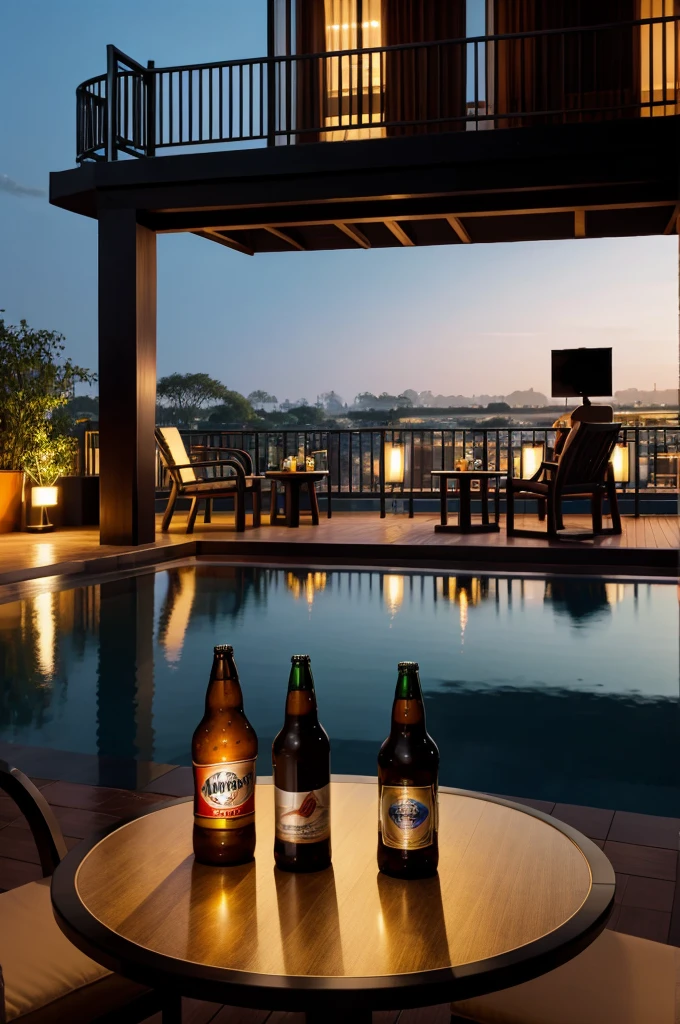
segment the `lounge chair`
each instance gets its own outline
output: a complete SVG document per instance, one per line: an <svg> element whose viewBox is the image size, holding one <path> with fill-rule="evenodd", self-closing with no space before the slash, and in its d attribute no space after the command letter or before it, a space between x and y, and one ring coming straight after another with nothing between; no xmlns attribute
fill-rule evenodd
<svg viewBox="0 0 680 1024"><path fill-rule="evenodd" d="M593 423L578 421L571 429L558 460L554 462L544 462L532 479L507 478L507 536L517 536L558 538L558 531L564 529L562 514L562 500L566 497L589 497L591 502L592 537L606 533L621 534L621 524L613 471L610 461L620 430L619 424ZM538 499L540 519L547 509L547 532L515 529L515 499ZM612 528L604 531L602 523L602 507L605 493L609 500Z"/></svg>
<svg viewBox="0 0 680 1024"><path fill-rule="evenodd" d="M172 478L171 490L161 528L165 533L169 528L178 498L187 496L191 499L186 532L193 533L199 501L205 501L205 522L210 522L213 499L234 498L236 529L239 533L245 530L246 515L245 504L246 492L252 494L253 526L259 528L261 521L261 477L254 475L252 460L247 452L232 448L201 448L200 453L204 458L191 461L179 431L176 427L157 427L155 431L156 441L162 462ZM220 475L199 476L196 470L211 471ZM232 475L224 475L225 468ZM227 455L227 458L216 458L220 455Z"/></svg>
<svg viewBox="0 0 680 1024"><path fill-rule="evenodd" d="M130 1022L143 1020L159 1008L161 999L149 989L113 973L91 960L70 943L55 921L50 898L50 877L67 850L58 822L43 795L22 772L0 760L0 788L17 804L17 815L23 812L35 840L44 878L0 894L0 1020L22 1024L86 1024L105 1018L109 1021L121 1019Z"/></svg>
<svg viewBox="0 0 680 1024"><path fill-rule="evenodd" d="M680 1017L680 949L606 929L587 949L566 964L531 981L501 991L451 1004L451 1022L473 1021L477 1024L676 1024Z"/></svg>

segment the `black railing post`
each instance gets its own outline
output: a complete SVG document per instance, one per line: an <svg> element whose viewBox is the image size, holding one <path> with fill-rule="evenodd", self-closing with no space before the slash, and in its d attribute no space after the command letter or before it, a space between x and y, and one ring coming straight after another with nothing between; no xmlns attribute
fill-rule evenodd
<svg viewBox="0 0 680 1024"><path fill-rule="evenodd" d="M635 481L634 498L634 517L639 519L640 513L640 428L635 428L635 470L634 477ZM648 460L649 458L649 450L648 452Z"/></svg>
<svg viewBox="0 0 680 1024"><path fill-rule="evenodd" d="M116 49L112 44L107 44L107 94L106 98L107 106L106 138L105 155L107 161L117 160L118 113L118 65Z"/></svg>
<svg viewBox="0 0 680 1024"><path fill-rule="evenodd" d="M146 109L146 123L145 156L152 157L156 155L156 75L153 69L155 68L155 62L151 60L147 62L147 72L144 78Z"/></svg>
<svg viewBox="0 0 680 1024"><path fill-rule="evenodd" d="M380 510L380 518L385 518L386 514L385 483L385 431L381 429L380 434L379 469Z"/></svg>

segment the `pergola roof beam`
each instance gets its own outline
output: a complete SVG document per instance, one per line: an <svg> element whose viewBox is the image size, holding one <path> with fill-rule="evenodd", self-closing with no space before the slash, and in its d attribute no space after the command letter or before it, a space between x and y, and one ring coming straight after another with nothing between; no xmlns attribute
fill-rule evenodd
<svg viewBox="0 0 680 1024"><path fill-rule="evenodd" d="M197 230L192 233L223 245L250 257L254 255L254 250L246 245L228 236L221 233L218 230L206 229Z"/></svg>
<svg viewBox="0 0 680 1024"><path fill-rule="evenodd" d="M360 247L364 249L371 249L371 243L362 232L355 227L342 222L336 221L334 223L336 227L356 243Z"/></svg>
<svg viewBox="0 0 680 1024"><path fill-rule="evenodd" d="M414 246L415 244L405 230L397 220L385 220L384 224L400 242L402 246Z"/></svg>
<svg viewBox="0 0 680 1024"><path fill-rule="evenodd" d="M307 251L305 246L300 242L289 234L277 228L270 226L265 226L264 229L271 234L285 242L294 249L300 251Z"/></svg>

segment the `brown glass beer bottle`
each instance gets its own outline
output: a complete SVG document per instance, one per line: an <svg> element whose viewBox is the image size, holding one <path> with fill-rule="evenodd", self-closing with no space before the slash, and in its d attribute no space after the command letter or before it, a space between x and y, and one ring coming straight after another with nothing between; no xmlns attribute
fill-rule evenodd
<svg viewBox="0 0 680 1024"><path fill-rule="evenodd" d="M192 743L192 755L194 778L194 818L193 841L195 857L201 863L213 865L233 865L253 860L255 845L255 771L258 738L244 713L242 692L231 645L223 645L214 647L214 659L205 700L205 714L194 733Z"/></svg>
<svg viewBox="0 0 680 1024"><path fill-rule="evenodd" d="M331 862L330 821L330 745L328 736L318 720L317 706L309 655L294 655L292 659L288 688L284 725L274 741L272 749L273 772L275 791L275 836L274 855L277 867L290 872L311 872L327 868Z"/></svg>
<svg viewBox="0 0 680 1024"><path fill-rule="evenodd" d="M436 745L426 730L424 706L417 662L401 662L398 667L398 678L393 706L391 731L380 750L378 758L379 799L378 866L385 874L404 879L424 878L436 874L438 863L438 780L439 753Z"/></svg>

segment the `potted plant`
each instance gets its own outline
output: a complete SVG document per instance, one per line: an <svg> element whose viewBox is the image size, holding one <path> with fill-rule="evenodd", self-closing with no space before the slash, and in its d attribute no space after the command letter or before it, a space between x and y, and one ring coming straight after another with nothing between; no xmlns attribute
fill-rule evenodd
<svg viewBox="0 0 680 1024"><path fill-rule="evenodd" d="M26 530L34 532L47 532L53 529L47 513L47 508L57 505L59 497L56 483L60 477L68 475L72 470L78 447L76 438L63 435L52 435L48 427L43 427L36 431L31 451L24 460L24 469L33 486L31 490L31 507L40 509L39 523L27 523Z"/></svg>
<svg viewBox="0 0 680 1024"><path fill-rule="evenodd" d="M96 375L63 358L63 337L58 332L34 330L23 319L18 326L9 325L0 317L0 459L0 534L20 527L25 468L28 463L35 467L33 457L50 450L50 443L66 436L72 424L64 408L72 394L75 383L96 381ZM57 460L64 459L67 446L58 443L51 453Z"/></svg>

